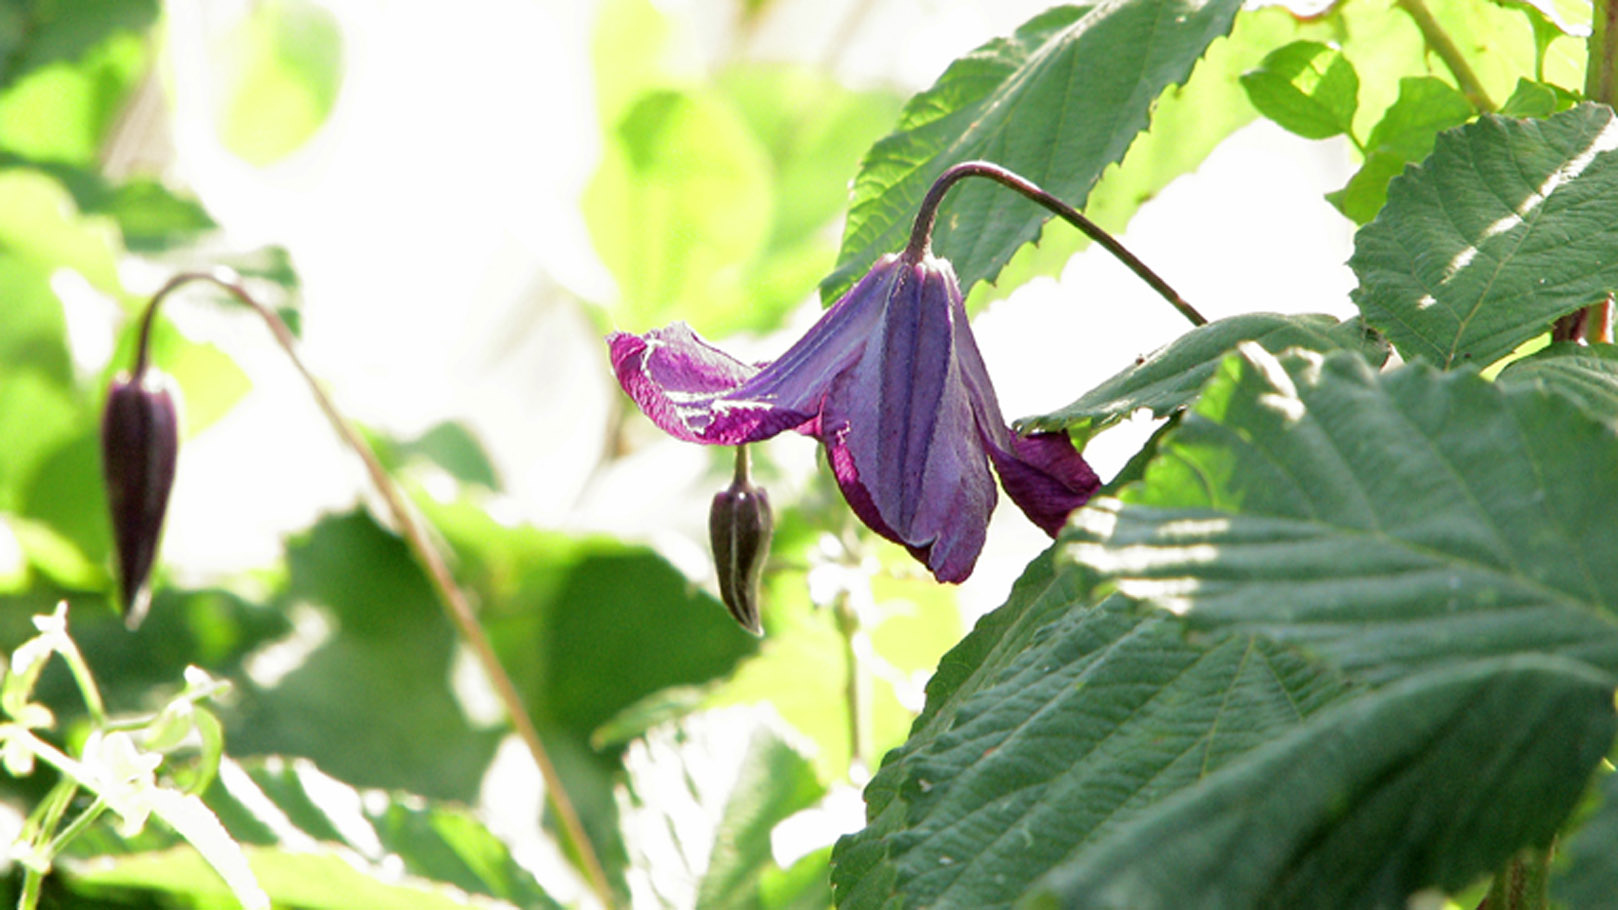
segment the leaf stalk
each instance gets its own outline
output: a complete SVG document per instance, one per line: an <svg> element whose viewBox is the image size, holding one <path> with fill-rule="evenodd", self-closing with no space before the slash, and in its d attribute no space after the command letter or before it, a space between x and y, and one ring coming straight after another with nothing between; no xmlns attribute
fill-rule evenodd
<svg viewBox="0 0 1618 910"><path fill-rule="evenodd" d="M1488 113L1498 109L1483 87L1481 82L1451 38L1421 0L1396 0L1396 5L1413 19L1427 46L1439 57L1454 76L1461 91L1479 112Z"/></svg>
<svg viewBox="0 0 1618 910"><path fill-rule="evenodd" d="M1053 212L1110 252L1168 302L1195 327L1207 324L1207 320L1164 280L1110 234L1074 208L1030 181L1001 166L985 161L969 161L953 165L945 170L932 185L921 203L903 256L907 262L918 262L930 252L931 234L942 199L957 181L970 177L985 177L1016 191Z"/></svg>
<svg viewBox="0 0 1618 910"><path fill-rule="evenodd" d="M353 425L339 410L318 379L311 373L297 353L294 337L284 321L271 309L250 296L234 271L221 268L208 271L179 273L164 284L151 299L145 315L136 356L136 371L145 367L152 317L163 299L183 285L200 281L220 288L257 313L308 386L316 402L345 444L358 456L412 554L425 573L449 619L470 648L542 776L550 805L561 823L566 841L579 859L592 890L605 908L617 906L605 871L514 684L495 653L468 600L454 580L445 561L398 485Z"/></svg>

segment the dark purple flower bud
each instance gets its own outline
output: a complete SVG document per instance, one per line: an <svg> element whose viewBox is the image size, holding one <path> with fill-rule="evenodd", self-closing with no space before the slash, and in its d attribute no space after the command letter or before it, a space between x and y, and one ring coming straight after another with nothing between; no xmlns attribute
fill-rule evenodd
<svg viewBox="0 0 1618 910"><path fill-rule="evenodd" d="M759 587L763 566L767 559L773 532L773 517L765 490L750 484L745 476L745 460L737 478L730 487L715 495L710 512L710 538L717 569L722 600L732 615L743 627L756 636L763 635L759 617Z"/></svg>
<svg viewBox="0 0 1618 910"><path fill-rule="evenodd" d="M158 549L167 502L174 481L179 437L177 408L164 374L150 368L139 370L135 376L119 374L109 388L102 424L103 464L115 542L120 592L118 603L130 628L139 626L150 603L149 578Z"/></svg>

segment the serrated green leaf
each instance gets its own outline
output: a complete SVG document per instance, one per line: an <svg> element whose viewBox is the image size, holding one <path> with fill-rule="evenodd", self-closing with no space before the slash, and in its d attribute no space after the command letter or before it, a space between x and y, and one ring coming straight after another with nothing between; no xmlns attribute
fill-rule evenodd
<svg viewBox="0 0 1618 910"><path fill-rule="evenodd" d="M1189 786L1345 693L1341 680L1293 654L1257 639L1230 639L1209 647L1188 640L1173 619L1115 596L1092 606L1091 577L1046 553L1031 564L1006 605L991 614L943 661L928 688L928 704L906 745L890 753L867 789L869 827L840 841L834 853L833 885L843 910L899 905L979 909L1012 906L1032 883L1082 846L1100 840L1168 795Z"/></svg>
<svg viewBox="0 0 1618 910"><path fill-rule="evenodd" d="M1049 414L1018 420L1019 431L1046 431L1066 429L1084 441L1124 419L1138 409L1150 408L1154 416L1161 417L1189 403L1226 354L1242 341L1254 341L1275 354L1292 346L1324 351L1343 348L1357 350L1380 366L1388 354L1385 343L1367 335L1356 319L1345 323L1324 314L1292 315L1253 313L1223 319L1194 329L1086 393L1070 405Z"/></svg>
<svg viewBox="0 0 1618 910"><path fill-rule="evenodd" d="M1512 362L1501 373L1497 381L1506 386L1539 384L1576 402L1595 418L1618 423L1618 347L1610 344L1581 345L1573 342L1557 342L1528 357Z"/></svg>
<svg viewBox="0 0 1618 910"><path fill-rule="evenodd" d="M1436 664L1530 651L1562 653L1618 673L1618 535L1607 505L1618 500L1618 435L1561 397L1536 388L1501 388L1469 373L1446 374L1415 364L1381 376L1356 355L1291 352L1278 359L1249 344L1227 359L1140 484L1117 499L1095 501L1069 528L1073 554L1126 593L1181 612L1192 628L1264 635L1301 647L1366 680L1385 680Z"/></svg>
<svg viewBox="0 0 1618 910"><path fill-rule="evenodd" d="M1282 127L1305 138L1322 139L1351 132L1358 101L1359 80L1353 66L1338 49L1313 41L1297 41L1273 50L1256 69L1242 75L1241 83L1254 107Z"/></svg>
<svg viewBox="0 0 1618 910"><path fill-rule="evenodd" d="M465 809L402 793L362 793L318 771L311 762L270 757L239 765L227 759L223 775L203 798L244 849L259 884L277 905L343 910L354 907L380 908L559 907L513 858L504 844ZM224 886L189 848L176 844L173 834L150 825L139 837L125 843L104 826L73 843L69 882L73 890L91 893L108 888L136 889L213 904L228 899Z"/></svg>
<svg viewBox="0 0 1618 910"><path fill-rule="evenodd" d="M1123 231L1136 211L1179 177L1196 169L1224 139L1257 116L1239 83L1238 76L1255 66L1270 49L1298 33L1301 24L1283 7L1273 6L1259 8L1243 7L1227 37L1213 41L1184 84L1166 89L1152 107L1150 127L1135 138L1121 162L1105 169L1084 204L1084 214L1101 227L1118 234ZM1059 274L1070 258L1091 243L1086 236L1063 225L1041 233L1037 242L1020 248L992 283L980 283L969 291L965 305L974 314L983 304L1003 297L1035 276Z"/></svg>
<svg viewBox="0 0 1618 910"><path fill-rule="evenodd" d="M1540 332L1554 319L1600 300L1618 284L1618 131L1610 108L1587 104L1543 120L1521 121L1491 116L1439 136L1432 157L1390 184L1388 203L1379 217L1356 235L1356 250L1349 263L1361 280L1353 296L1369 323L1383 330L1406 360L1420 357L1446 368L1468 364L1484 367Z"/></svg>
<svg viewBox="0 0 1618 910"><path fill-rule="evenodd" d="M881 256L903 246L920 201L937 176L950 165L970 159L989 159L1022 175L1079 208L1105 167L1120 159L1146 124L1151 104L1167 86L1183 82L1212 39L1229 32L1239 4L1230 0L1192 3L1181 0L1140 0L1131 3L1055 8L1036 16L1008 38L994 40L952 64L934 85L907 103L894 133L872 147L857 177L837 269L822 284L823 300L834 300ZM953 263L964 290L996 276L1015 251L1036 237L1049 214L1011 191L974 180L950 193L934 233L934 248Z"/></svg>
<svg viewBox="0 0 1618 910"><path fill-rule="evenodd" d="M1346 215L1360 224L1368 222L1386 201L1387 184L1407 163L1418 161L1431 153L1438 133L1467 122L1475 113L1471 103L1458 91L1442 80L1426 76L1400 79L1398 99L1386 111L1369 135L1365 163L1342 190L1327 197Z"/></svg>
<svg viewBox="0 0 1618 910"><path fill-rule="evenodd" d="M1574 661L1537 654L1436 670L1337 704L1196 788L1173 796L1140 822L1052 873L1031 905L1134 910L1246 907L1396 907L1426 887L1453 892L1500 865L1523 846L1549 844L1617 730L1610 677Z"/></svg>
<svg viewBox="0 0 1618 910"><path fill-rule="evenodd" d="M1610 901L1613 894L1618 893L1618 852L1613 849L1618 842L1618 774L1606 773L1595 787L1599 802L1591 816L1569 837L1563 838L1558 847L1550 892L1557 905L1574 910L1598 910Z"/></svg>

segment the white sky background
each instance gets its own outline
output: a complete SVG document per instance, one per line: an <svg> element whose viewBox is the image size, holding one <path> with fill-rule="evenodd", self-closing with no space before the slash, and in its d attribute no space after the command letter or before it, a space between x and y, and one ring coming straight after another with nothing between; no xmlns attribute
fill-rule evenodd
<svg viewBox="0 0 1618 910"><path fill-rule="evenodd" d="M660 438L607 472L597 472L615 388L601 339L577 299L611 299L611 279L595 259L576 203L599 154L589 53L594 4L562 0L480 0L458 4L328 0L343 27L345 80L331 119L307 146L267 170L243 164L219 145L213 118L220 86L209 51L245 7L233 1L170 0L176 178L194 190L238 246L277 243L289 248L303 283L304 355L353 417L407 436L446 419L462 420L479 435L507 484L510 514L545 526L601 529L654 541L689 572L707 572L703 535L712 482L699 447ZM1337 142L1309 142L1262 123L1240 133L1139 212L1123 240L1211 318L1253 310L1349 312L1351 228L1321 197L1353 173L1347 150ZM281 536L353 501L363 478L258 326L181 305L167 309L187 330L216 339L255 379L255 391L229 417L187 444L168 526L164 561L174 570L210 573L265 564L279 552ZM1178 316L1106 253L1094 249L1071 262L1059 280L1036 280L979 317L976 333L1009 418L1056 408L1184 330ZM910 93L928 85L951 60L993 36L1007 33L1047 4L1017 0L884 0L851 20L827 0L779 0L752 49L768 59L835 60L851 82L886 82ZM971 616L995 605L1045 538L1009 505L999 511L979 570L961 592ZM729 4L687 0L664 8L689 28L688 61L726 45ZM1117 469L1145 437L1140 427L1104 433L1087 453L1105 478ZM779 445L813 464L813 444L793 438ZM834 33L854 22L844 50L832 55Z"/></svg>

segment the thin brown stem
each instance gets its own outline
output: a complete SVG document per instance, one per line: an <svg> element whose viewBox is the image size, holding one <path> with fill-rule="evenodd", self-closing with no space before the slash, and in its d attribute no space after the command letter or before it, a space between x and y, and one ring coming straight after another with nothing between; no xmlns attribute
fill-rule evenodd
<svg viewBox="0 0 1618 910"><path fill-rule="evenodd" d="M1427 47L1437 55L1454 76L1461 91L1479 112L1488 113L1497 109L1485 90L1477 76L1453 41L1421 0L1396 0L1396 5L1410 15L1422 35Z"/></svg>
<svg viewBox="0 0 1618 910"><path fill-rule="evenodd" d="M918 262L930 252L930 237L941 201L954 184L968 177L985 177L1014 190L1052 211L1110 252L1153 289L1195 326L1207 325L1207 320L1166 282L1111 235L1068 204L1028 180L1001 166L985 161L970 161L954 165L945 170L932 185L919 207L908 246L902 255L907 262Z"/></svg>
<svg viewBox="0 0 1618 910"><path fill-rule="evenodd" d="M317 404L347 446L357 454L415 559L424 570L447 614L489 679L503 707L542 775L549 801L599 900L608 908L616 905L605 871L514 684L497 657L468 600L454 580L445 561L399 487L349 420L344 417L323 387L299 357L293 335L282 319L271 309L257 301L243 287L238 276L226 269L183 273L169 280L152 298L142 329L137 365L144 365L152 314L165 296L186 283L201 281L216 285L258 313L312 392Z"/></svg>

